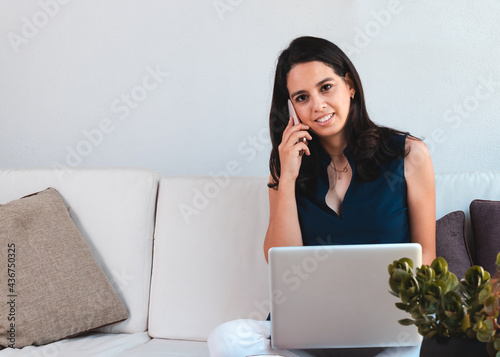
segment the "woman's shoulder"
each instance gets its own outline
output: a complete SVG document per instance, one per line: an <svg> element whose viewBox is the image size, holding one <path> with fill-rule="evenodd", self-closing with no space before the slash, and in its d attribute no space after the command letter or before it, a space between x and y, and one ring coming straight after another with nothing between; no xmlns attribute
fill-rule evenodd
<svg viewBox="0 0 500 357"><path fill-rule="evenodd" d="M425 143L420 139L410 135L406 135L404 143L405 143L405 150L408 154L407 156L413 157L418 156L423 156L431 158L430 157L430 153Z"/></svg>
<svg viewBox="0 0 500 357"><path fill-rule="evenodd" d="M396 149L404 150L405 154L405 157L409 155L414 156L419 156L424 155L430 157L429 151L425 143L420 139L408 133L400 132L393 132L388 138L388 145ZM411 154L412 150L415 153Z"/></svg>
<svg viewBox="0 0 500 357"><path fill-rule="evenodd" d="M425 143L421 140L412 136L407 136L405 142L405 149L406 153L405 160L405 175L407 178L411 176L417 176L423 171L432 171L432 165L431 156L429 151Z"/></svg>

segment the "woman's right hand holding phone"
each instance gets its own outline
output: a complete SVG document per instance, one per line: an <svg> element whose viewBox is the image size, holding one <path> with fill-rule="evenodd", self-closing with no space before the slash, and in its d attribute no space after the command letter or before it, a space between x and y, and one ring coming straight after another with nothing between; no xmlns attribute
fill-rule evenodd
<svg viewBox="0 0 500 357"><path fill-rule="evenodd" d="M297 208L295 196L295 181L298 176L303 154L310 155L310 151L307 145L306 139L311 141L312 137L307 131L309 127L301 122L294 126L292 115L282 135L282 141L278 148L281 168L280 172L278 189L273 188L269 189L270 211L270 220L264 243L264 253L267 262L268 260L268 251L271 247L282 246L299 246L303 245L300 227L298 220ZM272 175L269 182L273 182Z"/></svg>
<svg viewBox="0 0 500 357"><path fill-rule="evenodd" d="M279 152L281 168L280 181L287 180L294 181L298 176L303 154L310 155L310 151L304 139L312 140L312 136L306 131L310 128L306 124L300 123L296 125L293 125L293 117L291 116L287 126L283 132L282 141L278 148Z"/></svg>

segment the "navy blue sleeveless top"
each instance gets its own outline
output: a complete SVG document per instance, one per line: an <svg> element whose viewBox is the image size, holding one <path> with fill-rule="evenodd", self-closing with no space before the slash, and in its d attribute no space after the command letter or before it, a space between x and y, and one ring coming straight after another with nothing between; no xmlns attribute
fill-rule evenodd
<svg viewBox="0 0 500 357"><path fill-rule="evenodd" d="M373 181L363 181L356 177L356 164L350 151L347 147L344 152L352 169L352 178L342 204L342 213L341 217L325 203L325 198L329 188L327 168L332 160L325 151L321 149L320 162L317 174L317 183L312 192L302 196L298 191L296 197L299 221L304 245L364 244L381 243L406 243L410 242L408 218L407 188L404 176L404 157L399 158L381 165L381 174ZM388 144L404 151L406 135L394 135Z"/></svg>

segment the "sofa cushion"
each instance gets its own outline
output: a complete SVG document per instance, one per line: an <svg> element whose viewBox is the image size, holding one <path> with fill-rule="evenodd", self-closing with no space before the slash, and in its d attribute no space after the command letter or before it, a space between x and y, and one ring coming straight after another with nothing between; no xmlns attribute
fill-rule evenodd
<svg viewBox="0 0 500 357"><path fill-rule="evenodd" d="M465 213L462 211L456 211L450 213L436 221L436 255L444 258L448 262L449 270L455 274L459 280L464 276L466 271L472 266L472 261L465 234Z"/></svg>
<svg viewBox="0 0 500 357"><path fill-rule="evenodd" d="M154 356L157 357L208 357L210 356L207 343L198 341L174 340L155 338L150 341L120 355L120 357Z"/></svg>
<svg viewBox="0 0 500 357"><path fill-rule="evenodd" d="M21 349L6 348L0 352L1 357L111 357L120 356L137 347L148 343L150 339L147 332L143 332L132 334L111 334L92 332L77 337L61 340L47 345L39 346L28 346ZM146 355L131 355L134 356L148 356Z"/></svg>
<svg viewBox="0 0 500 357"><path fill-rule="evenodd" d="M2 326L10 327L0 332L2 346L21 348L28 345L42 345L126 319L128 315L127 310L112 287L103 271L95 260L89 247L73 222L57 190L50 188L43 191L0 206L0 245L2 266L8 267L7 303L0 304L0 317L3 321Z"/></svg>
<svg viewBox="0 0 500 357"><path fill-rule="evenodd" d="M478 200L471 201L470 208L471 222L473 234L475 256L474 263L481 266L487 270L490 274L494 274L496 270L495 264L497 255L500 250L500 201Z"/></svg>
<svg viewBox="0 0 500 357"><path fill-rule="evenodd" d="M157 338L204 341L212 330L221 323L240 318L266 319L270 308L268 270L263 251L263 245L269 217L267 178L215 177L177 177L161 179L158 200L149 325L150 336Z"/></svg>
<svg viewBox="0 0 500 357"><path fill-rule="evenodd" d="M147 328L148 308L151 274L153 236L157 190L160 175L149 170L128 168L79 168L77 169L0 169L0 203L6 203L19 197L51 187L56 188L61 194L66 205L70 207L70 215L92 250L94 257L108 277L131 316L125 321L101 328L102 332L123 333L145 332Z"/></svg>

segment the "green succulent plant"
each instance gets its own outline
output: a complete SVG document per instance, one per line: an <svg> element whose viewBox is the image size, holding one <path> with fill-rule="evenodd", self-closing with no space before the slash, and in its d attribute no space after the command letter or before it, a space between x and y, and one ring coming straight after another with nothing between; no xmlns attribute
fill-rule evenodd
<svg viewBox="0 0 500 357"><path fill-rule="evenodd" d="M493 356L500 357L500 326L497 321L500 303L500 252L496 261L497 269L493 277L480 266L473 266L465 274L463 279L459 282L456 276L448 270L448 265L445 259L438 257L430 265L423 265L414 269L412 259L405 258L395 261L388 267L390 277L389 279L390 293L402 300L396 303L396 307L410 314L411 318L406 318L398 321L403 325L416 325L419 333L426 338L437 336L465 338L475 338L480 341L488 343L488 350Z"/></svg>

